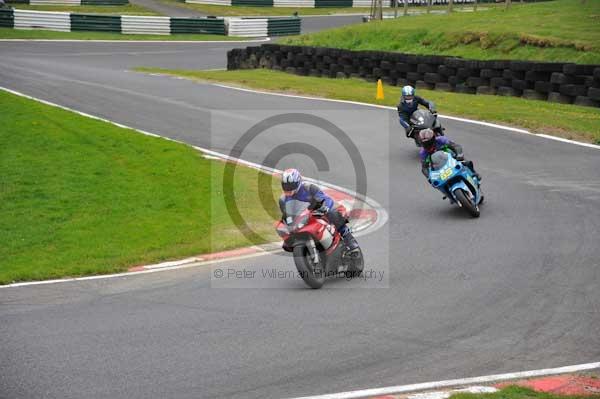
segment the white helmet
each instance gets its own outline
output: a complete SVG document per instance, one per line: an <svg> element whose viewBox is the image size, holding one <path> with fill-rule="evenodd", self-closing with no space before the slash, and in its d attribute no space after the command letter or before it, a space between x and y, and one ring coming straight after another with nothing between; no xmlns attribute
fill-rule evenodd
<svg viewBox="0 0 600 399"><path fill-rule="evenodd" d="M299 188L302 181L302 178L299 171L296 169L290 168L292 169L287 169L283 172L282 177L282 188L284 192L288 192L295 193Z"/></svg>

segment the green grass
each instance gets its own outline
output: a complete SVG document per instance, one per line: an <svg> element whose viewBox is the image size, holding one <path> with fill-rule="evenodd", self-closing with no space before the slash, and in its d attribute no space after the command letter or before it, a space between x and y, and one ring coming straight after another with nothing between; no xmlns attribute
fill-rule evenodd
<svg viewBox="0 0 600 399"><path fill-rule="evenodd" d="M155 35L126 34L103 32L63 32L33 29L34 30L20 30L9 28L0 28L0 38L5 39L52 39L75 40L137 40L186 41L232 41L247 40L244 38L240 38L231 36L202 34L187 34Z"/></svg>
<svg viewBox="0 0 600 399"><path fill-rule="evenodd" d="M449 398L454 399L587 399L598 398L598 395L590 396L568 395L558 395L549 393L539 392L526 388L517 386L510 386L493 393L476 394L468 393L458 393L454 394Z"/></svg>
<svg viewBox="0 0 600 399"><path fill-rule="evenodd" d="M287 44L333 47L356 50L378 50L420 54L451 55L474 59L511 59L557 61L568 61L580 63L600 63L600 0L590 0L584 5L578 0L557 0L548 2L521 4L513 2L512 8L497 7L477 13L454 13L450 15L422 15L350 26L285 39L281 42Z"/></svg>
<svg viewBox="0 0 600 399"><path fill-rule="evenodd" d="M600 144L600 109L530 100L520 98L483 95L472 95L438 91L419 90L419 95L435 102L441 114L451 115L527 128L538 133L545 133L567 138ZM226 71L198 71L172 70L157 68L136 68L136 71L169 74L204 81L228 83L252 88L278 92L294 93L329 98L395 106L400 96L400 87L385 86L385 101L375 101L376 85L359 79L334 79L299 76L265 69Z"/></svg>
<svg viewBox="0 0 600 399"><path fill-rule="evenodd" d="M117 6L93 6L89 5L73 6L62 6L40 5L14 4L12 6L16 9L21 9L39 11L47 11L66 12L92 14L104 14L127 15L162 15L142 6L132 4Z"/></svg>
<svg viewBox="0 0 600 399"><path fill-rule="evenodd" d="M100 121L0 91L0 171L0 284L21 281L120 272L132 266L232 248L249 244L233 224L225 209L221 185L224 163L203 158L201 153L185 145L147 136ZM274 240L273 219L275 209L263 210L258 196L257 171L241 167L235 173L236 202L249 224L269 241Z"/></svg>

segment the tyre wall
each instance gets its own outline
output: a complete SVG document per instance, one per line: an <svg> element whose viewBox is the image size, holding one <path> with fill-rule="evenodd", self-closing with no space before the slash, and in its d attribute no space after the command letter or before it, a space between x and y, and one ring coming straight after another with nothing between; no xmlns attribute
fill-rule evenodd
<svg viewBox="0 0 600 399"><path fill-rule="evenodd" d="M471 94L482 94L508 96L587 106L600 107L600 65L584 65L569 63L514 61L507 60L489 61L470 60L454 57L414 55L389 52L367 51L354 51L330 48L266 44L259 46L228 51L228 70L243 69L266 68L304 76L311 76L335 78L360 78L374 82L381 78L387 85L402 86L408 84L421 88Z"/></svg>

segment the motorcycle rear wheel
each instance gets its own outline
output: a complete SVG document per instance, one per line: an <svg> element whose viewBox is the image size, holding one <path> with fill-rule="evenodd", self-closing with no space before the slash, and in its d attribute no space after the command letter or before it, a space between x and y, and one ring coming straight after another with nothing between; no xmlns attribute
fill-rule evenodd
<svg viewBox="0 0 600 399"><path fill-rule="evenodd" d="M480 211L478 207L462 189L457 189L454 193L458 202L461 204L463 209L472 216L476 218L480 216Z"/></svg>
<svg viewBox="0 0 600 399"><path fill-rule="evenodd" d="M314 273L313 269L314 265L307 247L304 245L299 245L294 247L293 254L296 267L305 283L310 287L314 289L318 289L322 287L325 281L326 273L324 261L325 260L321 255L321 273Z"/></svg>

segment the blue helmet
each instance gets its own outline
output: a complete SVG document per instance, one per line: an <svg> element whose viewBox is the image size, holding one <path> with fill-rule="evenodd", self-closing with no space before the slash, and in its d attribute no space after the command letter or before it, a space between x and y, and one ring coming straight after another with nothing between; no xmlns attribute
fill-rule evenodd
<svg viewBox="0 0 600 399"><path fill-rule="evenodd" d="M290 168L292 169L287 169L283 172L282 177L282 187L283 191L288 192L294 192L298 190L302 181L302 178L299 171L296 169Z"/></svg>
<svg viewBox="0 0 600 399"><path fill-rule="evenodd" d="M415 95L415 90L412 86L408 85L407 85L402 88L402 101L410 103L413 99Z"/></svg>

